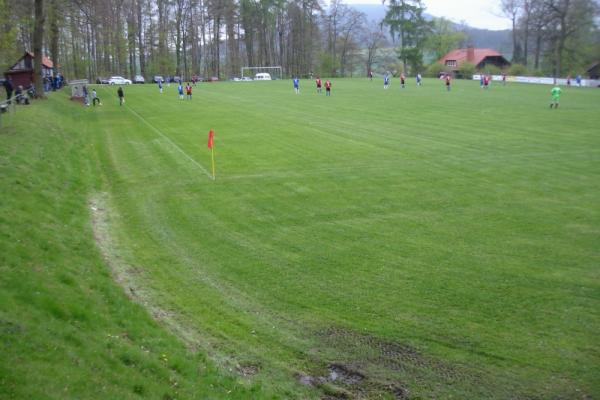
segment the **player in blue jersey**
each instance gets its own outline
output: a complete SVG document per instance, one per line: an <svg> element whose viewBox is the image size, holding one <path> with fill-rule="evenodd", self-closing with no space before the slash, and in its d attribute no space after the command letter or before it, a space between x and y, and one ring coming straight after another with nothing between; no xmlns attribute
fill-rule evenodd
<svg viewBox="0 0 600 400"><path fill-rule="evenodd" d="M296 76L293 80L293 84L295 93L298 94L299 94L299 78L297 77Z"/></svg>

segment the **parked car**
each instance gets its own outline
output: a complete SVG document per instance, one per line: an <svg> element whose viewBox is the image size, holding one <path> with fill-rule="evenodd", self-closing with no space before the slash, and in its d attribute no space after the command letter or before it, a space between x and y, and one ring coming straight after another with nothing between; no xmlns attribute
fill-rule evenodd
<svg viewBox="0 0 600 400"><path fill-rule="evenodd" d="M124 78L120 76L113 76L108 79L108 83L112 85L116 84L120 85L131 84L132 82L131 80Z"/></svg>
<svg viewBox="0 0 600 400"><path fill-rule="evenodd" d="M250 81L254 80L250 77L244 77L240 79L243 81Z"/></svg>
<svg viewBox="0 0 600 400"><path fill-rule="evenodd" d="M161 76L159 75L157 75L153 77L153 81L154 83L158 83L159 81L161 82L165 82L164 78Z"/></svg>
<svg viewBox="0 0 600 400"><path fill-rule="evenodd" d="M215 76L214 76L210 78L209 77L208 82L218 82L219 80L219 78Z"/></svg>
<svg viewBox="0 0 600 400"><path fill-rule="evenodd" d="M177 83L178 83L182 82L182 78L179 76L175 76L172 78L172 82Z"/></svg>
<svg viewBox="0 0 600 400"><path fill-rule="evenodd" d="M133 78L133 83L136 84L144 84L145 82L145 78L143 76L139 75L135 75L134 80Z"/></svg>
<svg viewBox="0 0 600 400"><path fill-rule="evenodd" d="M271 75L268 73L257 73L254 79L257 80L272 80Z"/></svg>
<svg viewBox="0 0 600 400"><path fill-rule="evenodd" d="M108 78L104 77L99 77L96 79L96 83L99 84L108 84L109 82L108 83Z"/></svg>

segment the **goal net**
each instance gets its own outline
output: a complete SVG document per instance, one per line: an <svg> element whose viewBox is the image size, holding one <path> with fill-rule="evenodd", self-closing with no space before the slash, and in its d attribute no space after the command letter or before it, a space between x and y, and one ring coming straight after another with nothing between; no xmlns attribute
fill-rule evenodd
<svg viewBox="0 0 600 400"><path fill-rule="evenodd" d="M269 73L273 79L282 79L282 66L260 66L262 67L251 66L241 67L241 78L248 77L252 78L258 73Z"/></svg>

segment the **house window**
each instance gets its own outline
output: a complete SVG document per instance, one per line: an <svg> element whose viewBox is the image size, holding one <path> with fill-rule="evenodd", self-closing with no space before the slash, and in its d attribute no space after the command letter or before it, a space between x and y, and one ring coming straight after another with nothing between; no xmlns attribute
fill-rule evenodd
<svg viewBox="0 0 600 400"><path fill-rule="evenodd" d="M452 67L456 67L457 65L457 61L455 60L446 60L445 62L445 66Z"/></svg>

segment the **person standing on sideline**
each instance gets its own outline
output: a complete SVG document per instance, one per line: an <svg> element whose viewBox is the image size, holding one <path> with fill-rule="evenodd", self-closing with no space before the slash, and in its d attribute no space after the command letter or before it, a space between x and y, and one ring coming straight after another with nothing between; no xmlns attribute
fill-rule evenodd
<svg viewBox="0 0 600 400"><path fill-rule="evenodd" d="M321 94L322 90L322 82L320 78L321 77L317 77L316 82L317 93L320 94Z"/></svg>
<svg viewBox="0 0 600 400"><path fill-rule="evenodd" d="M4 83L5 88L7 97L7 101L9 105L11 103L11 99L13 92L14 88L12 82L12 80L9 76L8 78Z"/></svg>
<svg viewBox="0 0 600 400"><path fill-rule="evenodd" d="M576 82L579 87L581 87L582 82L582 78L581 75L577 75L576 78Z"/></svg>
<svg viewBox="0 0 600 400"><path fill-rule="evenodd" d="M551 92L552 100L550 104L550 108L556 108L556 110L559 106L559 103L561 91L560 87L556 84L551 90Z"/></svg>
<svg viewBox="0 0 600 400"><path fill-rule="evenodd" d="M505 86L506 84L506 74L504 71L502 74L502 85Z"/></svg>
<svg viewBox="0 0 600 400"><path fill-rule="evenodd" d="M192 100L192 87L189 82L188 82L186 86L186 90L187 98L188 100Z"/></svg>
<svg viewBox="0 0 600 400"><path fill-rule="evenodd" d="M389 76L387 72L384 75L384 89L388 89L389 85Z"/></svg>
<svg viewBox="0 0 600 400"><path fill-rule="evenodd" d="M325 81L326 95L326 96L330 96L331 94L331 83L329 79Z"/></svg>
<svg viewBox="0 0 600 400"><path fill-rule="evenodd" d="M373 78L373 73L370 69L369 71L368 76L370 80L371 82Z"/></svg>
<svg viewBox="0 0 600 400"><path fill-rule="evenodd" d="M89 93L86 85L83 85L83 89L84 103L85 106L89 106L89 97L88 99Z"/></svg>
<svg viewBox="0 0 600 400"><path fill-rule="evenodd" d="M293 84L294 90L296 94L299 94L299 81L298 77L295 77L293 80Z"/></svg>
<svg viewBox="0 0 600 400"><path fill-rule="evenodd" d="M119 87L117 92L119 99L119 103L121 107L125 101L124 97L124 93L122 87Z"/></svg>
<svg viewBox="0 0 600 400"><path fill-rule="evenodd" d="M449 91L451 90L451 81L450 74L446 74L445 79L445 84L448 92Z"/></svg>
<svg viewBox="0 0 600 400"><path fill-rule="evenodd" d="M101 104L100 100L97 96L97 93L95 88L94 90L93 88L91 96L92 97L92 101L94 108L96 105L96 103L97 101L100 106Z"/></svg>
<svg viewBox="0 0 600 400"><path fill-rule="evenodd" d="M162 79L158 79L158 83L159 91L162 95L163 92L163 88Z"/></svg>
<svg viewBox="0 0 600 400"><path fill-rule="evenodd" d="M181 100L185 98L184 97L183 87L180 82L178 85L178 89L179 97Z"/></svg>

